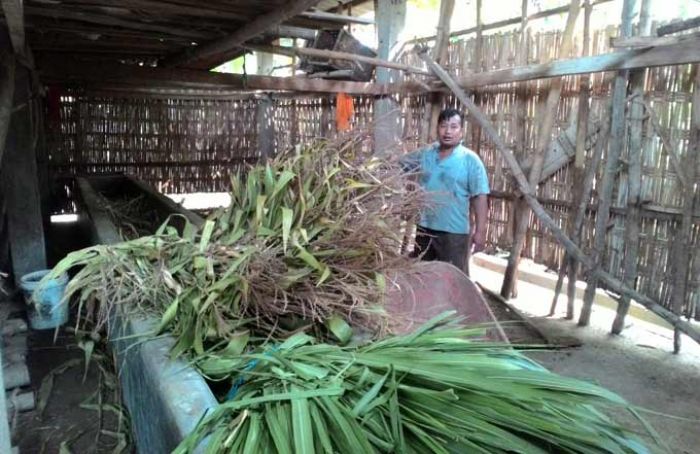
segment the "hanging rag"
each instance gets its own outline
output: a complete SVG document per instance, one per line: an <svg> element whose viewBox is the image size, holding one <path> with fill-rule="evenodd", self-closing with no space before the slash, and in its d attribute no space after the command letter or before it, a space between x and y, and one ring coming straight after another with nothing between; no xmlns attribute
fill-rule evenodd
<svg viewBox="0 0 700 454"><path fill-rule="evenodd" d="M350 129L350 124L354 111L354 103L353 98L345 93L337 93L336 98L336 128L338 132L346 131Z"/></svg>

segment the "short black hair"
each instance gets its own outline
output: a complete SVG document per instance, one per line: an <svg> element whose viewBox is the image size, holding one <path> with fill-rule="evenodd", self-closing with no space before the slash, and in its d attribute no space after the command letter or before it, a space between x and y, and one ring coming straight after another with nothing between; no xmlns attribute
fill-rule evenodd
<svg viewBox="0 0 700 454"><path fill-rule="evenodd" d="M455 116L459 116L461 125L464 121L464 117L462 113L458 110L453 108L446 108L439 113L438 120L438 125L442 122L450 119Z"/></svg>

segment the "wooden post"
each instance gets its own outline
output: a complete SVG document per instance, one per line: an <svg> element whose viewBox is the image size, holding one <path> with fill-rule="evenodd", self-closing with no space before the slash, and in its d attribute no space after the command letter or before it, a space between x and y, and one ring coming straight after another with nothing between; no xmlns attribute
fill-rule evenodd
<svg viewBox="0 0 700 454"><path fill-rule="evenodd" d="M642 177L642 165L641 161L643 141L644 106L642 102L644 95L645 69L638 69L630 72L630 90L632 99L629 111L629 124L630 130L628 152L628 174L627 211L625 221L625 253L623 267L624 271L623 282L634 289L636 284L641 222L640 214L642 199L641 189ZM611 329L612 334L620 334L624 327L624 321L630 306L630 297L622 296L618 302L617 313ZM642 0L637 36L648 36L651 31L651 21L650 16L651 0Z"/></svg>
<svg viewBox="0 0 700 454"><path fill-rule="evenodd" d="M539 183L546 151L551 141L552 132L556 119L562 85L562 79L555 79L551 82L545 106L545 113L538 132L536 148L534 154L533 163L529 173L529 184L535 189ZM516 221L516 231L507 266L501 290L501 296L507 299L511 296L515 281L517 268L520 260L520 256L527 232L530 214L526 201L518 201L520 217ZM568 56L573 43L573 32L580 7L579 0L572 0L565 30L562 36L560 48L561 56Z"/></svg>
<svg viewBox="0 0 700 454"><path fill-rule="evenodd" d="M29 89L29 72L24 68L17 68L14 93L14 105L25 105L12 114L8 133L4 143L6 152L3 157L1 172L1 182L7 201L8 229L13 271L16 284L25 273L46 268L46 259L44 231L36 158L36 149L33 139L32 121L29 106L31 93Z"/></svg>
<svg viewBox="0 0 700 454"><path fill-rule="evenodd" d="M275 130L273 120L273 103L269 96L265 96L264 98L260 99L256 107L256 123L258 143L258 148L260 157L263 162L274 157L275 153Z"/></svg>
<svg viewBox="0 0 700 454"><path fill-rule="evenodd" d="M601 267L605 248L612 195L618 170L619 160L625 137L625 114L628 71L622 69L616 76L613 87L612 102L611 134L609 148L602 181L598 191L599 197L595 229L596 234L594 242L593 259L597 268ZM581 327L589 324L593 301L598 284L597 273L590 273L587 282L582 309L578 323ZM631 36L632 22L636 0L624 0L622 15L621 36L626 37Z"/></svg>
<svg viewBox="0 0 700 454"><path fill-rule="evenodd" d="M567 251L597 278L603 282L612 290L622 294L628 294L645 307L672 325L678 328L694 340L700 344L700 331L693 325L662 306L652 299L627 286L617 278L595 266L596 262L585 254L563 231L551 217L540 203L516 159L494 127L481 111L466 94L456 81L443 69L432 60L425 52L420 52L420 58L427 64L429 68L455 95L467 109L472 116L472 120L477 122L484 129L510 169L519 189L528 203L533 212Z"/></svg>
<svg viewBox="0 0 700 454"><path fill-rule="evenodd" d="M483 33L482 10L482 0L476 0L476 33L474 55L474 60L472 66L473 73L478 73L484 71L483 56ZM480 154L481 142L481 129L477 124L470 123L472 135L471 142L472 147L477 154ZM482 100L482 95L478 92L474 94L474 101L477 106L481 104Z"/></svg>
<svg viewBox="0 0 700 454"><path fill-rule="evenodd" d="M570 237L579 245L578 232L580 228L577 223L578 211L573 210L580 205L581 200L588 200L590 194L584 190L585 156L585 143L588 132L588 127L590 108L590 77L587 73L580 77L579 86L576 139L576 147L573 171L573 188L582 188L581 192L574 192L572 208L569 214L569 221L568 225ZM550 310L550 315L554 315L558 298L563 284L564 274L568 275L567 290L567 319L573 318L577 273L577 264L567 252L564 257L558 276L555 292ZM583 58L590 53L590 19L592 8L590 0L585 0L584 7L584 21L582 54ZM583 208L585 216L586 203Z"/></svg>
<svg viewBox="0 0 700 454"><path fill-rule="evenodd" d="M378 59L391 60L390 52L396 43L405 24L406 8L406 0L376 0L375 7L375 19L378 37ZM385 156L391 154L401 137L400 118L400 106L391 96L384 96L374 101L374 149L376 154ZM376 71L376 82L381 83L389 83L398 80L400 76L399 71L378 67Z"/></svg>
<svg viewBox="0 0 700 454"><path fill-rule="evenodd" d="M0 168L2 167L3 157L7 135L12 115L13 102L15 86L15 71L16 65L14 56L6 53L0 56L0 69L2 72L0 80Z"/></svg>
<svg viewBox="0 0 700 454"><path fill-rule="evenodd" d="M521 84L516 84L516 94L514 128L514 142L513 146L517 158L522 162L525 160L527 149L527 115L528 84L523 83ZM517 66L523 66L527 65L529 56L528 39L528 19L527 12L528 0L522 0L521 11L520 45L517 57ZM510 201L507 230L507 238L511 245L515 238L516 222L520 215L518 211L519 204L517 200ZM511 296L516 296L517 288L517 271L511 294Z"/></svg>
<svg viewBox="0 0 700 454"><path fill-rule="evenodd" d="M443 65L447 62L448 50L449 46L450 22L454 8L454 0L442 0L440 4L440 15L437 30L435 47L433 49L433 57L439 64ZM426 119L427 119L424 142L428 141L432 134L436 133L438 117L443 105L445 97L444 93L434 92L429 95L430 102L426 104Z"/></svg>
<svg viewBox="0 0 700 454"><path fill-rule="evenodd" d="M692 245L691 233L693 226L693 217L694 207L698 202L693 185L683 188L683 209L680 228L674 240L677 245L673 260L673 275L672 308L677 315L682 316L682 308L687 297ZM695 73L692 103L692 116L688 149L684 164L689 181L696 181L698 164L700 160L700 66L696 65L692 68ZM674 353L679 353L681 346L681 333L678 329L674 329Z"/></svg>

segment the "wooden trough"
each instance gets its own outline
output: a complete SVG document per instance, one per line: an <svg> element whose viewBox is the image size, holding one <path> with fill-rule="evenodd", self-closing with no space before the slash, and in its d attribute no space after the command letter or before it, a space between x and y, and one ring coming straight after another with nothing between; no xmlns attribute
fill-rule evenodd
<svg viewBox="0 0 700 454"><path fill-rule="evenodd" d="M204 414L216 406L217 401L209 386L201 375L184 361L171 359L169 353L175 342L174 338L169 336L148 340L159 321L151 317L135 316L117 312L113 318L110 338L116 357L124 400L130 415L138 452L170 452L196 425ZM478 287L454 266L439 262L420 263L412 272L390 277L387 292L387 308L399 332L409 332L424 322L446 310L455 310L470 323L491 325L486 332L486 339L508 341ZM172 214L180 214L198 226L203 223L202 218L178 205L141 182L125 176L78 178L78 187L92 226L92 244L112 244L122 241L101 194L133 195L146 198L150 207L157 212L159 220L165 220Z"/></svg>

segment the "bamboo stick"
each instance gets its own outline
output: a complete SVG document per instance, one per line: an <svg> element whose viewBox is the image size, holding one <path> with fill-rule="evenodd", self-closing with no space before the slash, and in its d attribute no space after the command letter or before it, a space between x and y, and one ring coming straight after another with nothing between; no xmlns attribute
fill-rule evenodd
<svg viewBox="0 0 700 454"><path fill-rule="evenodd" d="M437 28L437 35L436 43L433 49L433 58L440 64L445 64L448 55L449 41L449 31L450 22L454 8L454 0L442 0L440 4L440 13L439 22ZM426 120L422 140L424 142L428 142L430 135L437 129L437 120L444 101L444 93L434 92L429 95L429 102L426 103L424 112Z"/></svg>
<svg viewBox="0 0 700 454"><path fill-rule="evenodd" d="M585 142L588 134L590 85L590 76L586 74L581 76L579 83L579 89L576 138L576 149L574 163L573 188L582 188L581 192L574 192L573 206L581 205L581 200L587 201L590 196L590 191L585 191L585 178L589 175L585 175ZM573 316L577 275L576 275L577 263L566 253L559 271L553 299L550 310L550 315L555 314L557 302L563 285L564 275L568 273L567 298L567 318L572 320ZM592 10L590 0L585 0L582 56L587 56L590 51L590 18ZM569 220L569 235L579 245L578 234L580 227L576 221L579 217L577 212L572 216L570 211ZM585 202L583 208L585 216ZM584 219L582 215L580 225Z"/></svg>
<svg viewBox="0 0 700 454"><path fill-rule="evenodd" d="M608 154L603 176L599 191L598 209L595 227L596 232L593 251L593 259L597 270L602 266L602 259L605 247L612 195L617 174L620 155L624 144L625 123L626 90L628 71L624 70L617 73L614 83L612 98L611 134ZM597 272L589 275L582 308L578 323L581 327L589 324L593 301L598 284ZM636 0L625 0L622 13L621 36L626 37L631 36L632 24Z"/></svg>
<svg viewBox="0 0 700 454"><path fill-rule="evenodd" d="M554 128L563 83L562 79L555 79L551 82L545 106L545 112L538 132L537 141L533 162L529 175L529 184L536 188L540 179L546 151L551 141L553 126ZM510 253L501 290L501 296L507 299L511 296L517 276L517 268L520 261L520 257L527 233L530 216L530 212L525 201L519 201L517 210L521 216L516 220L516 231L514 241ZM571 0L570 8L566 26L561 39L560 48L561 56L568 56L573 45L573 32L580 8L580 0Z"/></svg>
<svg viewBox="0 0 700 454"><path fill-rule="evenodd" d="M433 61L423 50L419 55L429 68L455 95L463 104L469 112L489 136L498 151L504 159L511 171L519 189L535 214L565 249L586 268L612 290L622 294L627 294L651 311L672 325L676 327L700 344L700 332L691 324L685 321L647 296L626 286L623 282L596 266L596 262L589 257L573 242L567 236L546 211L538 201L532 188L514 156L488 119L466 94L454 79L442 68Z"/></svg>
<svg viewBox="0 0 700 454"><path fill-rule="evenodd" d="M629 111L629 120L630 128L628 152L628 173L627 216L625 220L625 249L623 282L630 287L634 288L637 279L641 222L640 210L641 206L642 161L641 157L643 144L644 105L637 100L643 100L646 70L639 69L630 72L630 91L633 98ZM624 321L630 306L630 296L622 296L618 302L617 313L611 329L612 334L620 334L624 327ZM650 16L651 0L642 0L639 25L637 35L646 36L651 32L651 21Z"/></svg>
<svg viewBox="0 0 700 454"><path fill-rule="evenodd" d="M680 231L676 235L674 241L678 248L674 255L673 264L674 274L672 296L672 307L675 314L682 315L682 309L688 293L688 283L692 246L691 231L693 227L693 212L697 199L693 186L685 186L683 192L683 211ZM687 153L684 164L689 181L697 181L697 167L700 160L700 66L695 65L693 69L695 73L692 103L692 119ZM679 353L681 346L681 332L676 328L674 332L674 353Z"/></svg>

